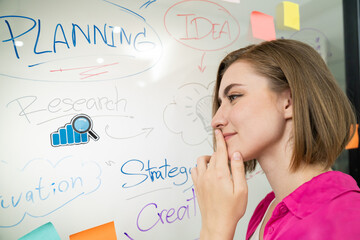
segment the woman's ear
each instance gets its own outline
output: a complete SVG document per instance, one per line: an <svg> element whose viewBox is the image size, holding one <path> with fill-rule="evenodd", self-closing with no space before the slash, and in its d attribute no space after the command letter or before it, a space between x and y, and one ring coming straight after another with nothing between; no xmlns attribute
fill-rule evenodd
<svg viewBox="0 0 360 240"><path fill-rule="evenodd" d="M292 90L288 89L283 92L283 104L284 102L283 108L284 112L284 116L286 120L288 119L292 119L293 115L293 103L291 91Z"/></svg>

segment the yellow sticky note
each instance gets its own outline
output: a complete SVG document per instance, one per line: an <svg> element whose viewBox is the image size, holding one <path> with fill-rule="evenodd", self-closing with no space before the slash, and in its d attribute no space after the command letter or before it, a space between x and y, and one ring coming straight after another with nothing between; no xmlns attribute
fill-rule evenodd
<svg viewBox="0 0 360 240"><path fill-rule="evenodd" d="M276 39L276 36L274 22L273 16L265 14L261 12L255 11L254 10L251 14L251 19L250 17L252 36L254 38L268 41Z"/></svg>
<svg viewBox="0 0 360 240"><path fill-rule="evenodd" d="M355 134L345 148L346 149L355 149L359 147L359 136L358 131L359 123L358 125L357 123L356 128Z"/></svg>
<svg viewBox="0 0 360 240"><path fill-rule="evenodd" d="M278 5L276 11L276 24L278 29L287 30L291 30L289 29L296 30L300 31L300 22L299 5L295 3L287 1L284 1L279 4Z"/></svg>
<svg viewBox="0 0 360 240"><path fill-rule="evenodd" d="M117 239L114 222L110 222L93 228L88 229L78 233L71 235L70 236L70 240L105 240L103 239L110 240L117 240Z"/></svg>

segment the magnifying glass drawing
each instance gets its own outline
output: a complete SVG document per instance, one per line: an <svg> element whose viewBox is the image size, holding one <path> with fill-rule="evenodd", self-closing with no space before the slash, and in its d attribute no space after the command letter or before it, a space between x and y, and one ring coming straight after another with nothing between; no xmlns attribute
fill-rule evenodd
<svg viewBox="0 0 360 240"><path fill-rule="evenodd" d="M88 132L90 137L94 140L96 141L100 138L99 137L92 129L92 122L89 116L88 116L84 114L80 114L80 115L75 116L72 121L72 126L75 131L81 134L81 133L85 133Z"/></svg>

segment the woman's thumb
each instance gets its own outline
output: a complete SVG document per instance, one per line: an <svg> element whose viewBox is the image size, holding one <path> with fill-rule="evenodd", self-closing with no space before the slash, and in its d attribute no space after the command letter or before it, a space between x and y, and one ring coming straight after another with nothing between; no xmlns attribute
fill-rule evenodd
<svg viewBox="0 0 360 240"><path fill-rule="evenodd" d="M234 185L234 191L236 192L241 191L245 191L243 190L247 189L247 184L245 174L245 168L243 159L240 153L241 152L235 152L232 157L231 162L231 168Z"/></svg>

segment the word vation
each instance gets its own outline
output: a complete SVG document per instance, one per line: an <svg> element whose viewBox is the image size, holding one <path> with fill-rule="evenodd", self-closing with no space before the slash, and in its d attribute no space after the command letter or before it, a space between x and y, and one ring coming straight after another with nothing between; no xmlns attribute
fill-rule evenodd
<svg viewBox="0 0 360 240"><path fill-rule="evenodd" d="M6 196L0 195L0 209L16 208L25 204L25 203L29 203L36 204L36 203L54 198L58 195L64 194L68 192L71 192L79 195L83 194L82 189L83 185L83 181L81 177L72 177L68 179L63 179L57 182L53 182L50 184L44 184L42 177L40 177L37 185L32 188L22 192L20 192L11 196Z"/></svg>
<svg viewBox="0 0 360 240"><path fill-rule="evenodd" d="M99 41L107 46L115 48L124 44L132 48L136 51L142 51L146 50L142 45L146 45L147 50L154 48L155 44L147 39L147 30L145 26L139 31L132 31L134 32L126 31L123 26L121 28L108 25L107 23L100 27L97 25L82 27L72 22L71 31L66 34L63 25L59 22L54 28L52 42L46 45L47 49L38 50L38 46L42 38L41 25L42 23L40 19L36 20L30 17L14 15L10 15L8 16L0 16L0 19L3 19L8 30L9 38L2 40L2 42L11 42L15 54L18 59L20 59L19 50L17 46L16 41L21 37L28 34L33 31L36 31L36 37L33 43L33 53L35 54L56 53L59 45L65 46L66 48L70 49L69 39L71 39L72 47L76 47L80 38L84 43L96 45ZM25 31L18 33L14 26L27 26L30 24L31 27ZM17 21L22 20L22 24L15 24L12 26L9 21L11 19Z"/></svg>

